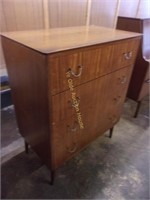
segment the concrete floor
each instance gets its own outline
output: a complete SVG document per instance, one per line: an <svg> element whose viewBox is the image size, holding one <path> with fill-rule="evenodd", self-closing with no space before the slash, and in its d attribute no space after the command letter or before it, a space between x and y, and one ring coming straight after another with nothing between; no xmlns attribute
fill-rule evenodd
<svg viewBox="0 0 150 200"><path fill-rule="evenodd" d="M149 190L149 152L150 154L149 138L149 101L147 97L143 102L141 108L138 118L131 118L135 109L136 103L130 100L125 101L123 116L120 121L115 127L112 139L107 138L108 132L107 132L90 145L85 150L62 166L57 172L54 185L50 186L48 183L50 176L49 170L41 164L40 160L31 149L28 155L25 154L23 144L23 140L19 134L15 119L14 110L12 106L2 110L2 166L1 170L2 176L1 180L2 190L2 199L94 199L117 200L146 200L150 199Z"/></svg>

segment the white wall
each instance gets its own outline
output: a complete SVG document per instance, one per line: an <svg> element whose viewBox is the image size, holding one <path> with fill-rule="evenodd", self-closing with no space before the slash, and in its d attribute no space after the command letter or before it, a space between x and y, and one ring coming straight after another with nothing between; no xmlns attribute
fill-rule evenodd
<svg viewBox="0 0 150 200"><path fill-rule="evenodd" d="M122 16L133 16L131 17L146 15L150 15L150 0L0 0L0 31L13 31L26 30L46 28L61 27L68 26L93 25L104 26L108 27L115 28L118 14ZM0 42L0 72L5 71L5 61L3 55L3 53Z"/></svg>
<svg viewBox="0 0 150 200"><path fill-rule="evenodd" d="M150 18L150 0L121 0L120 8L119 12L119 16L123 16L136 17L144 17L149 16Z"/></svg>
<svg viewBox="0 0 150 200"><path fill-rule="evenodd" d="M118 11L118 8L119 0L92 0L91 9L91 13L90 24L92 24L96 25L109 27L113 28L115 27L116 19Z"/></svg>
<svg viewBox="0 0 150 200"><path fill-rule="evenodd" d="M73 26L78 26L90 24L101 25L99 26L115 27L116 15L116 11L118 4L119 0L0 0L0 23L1 31L13 31L28 30L46 28L60 27ZM3 53L0 42L0 72L4 73L5 69L5 61L3 55Z"/></svg>

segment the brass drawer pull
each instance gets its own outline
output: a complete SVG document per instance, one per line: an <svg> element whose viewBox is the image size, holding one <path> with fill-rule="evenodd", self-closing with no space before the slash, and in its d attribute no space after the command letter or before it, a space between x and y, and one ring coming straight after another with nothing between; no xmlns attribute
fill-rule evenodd
<svg viewBox="0 0 150 200"><path fill-rule="evenodd" d="M121 82L121 84L125 84L127 81L127 77L126 76L122 76L122 78L120 78Z"/></svg>
<svg viewBox="0 0 150 200"><path fill-rule="evenodd" d="M74 143L74 147L72 148L67 148L67 149L69 153L73 153L77 150L77 146L76 143Z"/></svg>
<svg viewBox="0 0 150 200"><path fill-rule="evenodd" d="M112 121L112 123L116 123L117 122L117 118L113 118Z"/></svg>
<svg viewBox="0 0 150 200"><path fill-rule="evenodd" d="M124 57L126 60L130 60L131 59L133 55L132 51L126 53L124 53Z"/></svg>
<svg viewBox="0 0 150 200"><path fill-rule="evenodd" d="M68 125L67 126L69 133L71 131L72 132L76 132L78 128L78 124L76 120L72 126Z"/></svg>
<svg viewBox="0 0 150 200"><path fill-rule="evenodd" d="M74 101L68 100L69 107L76 107L78 104L79 106L80 100L79 96L78 98L77 96L76 99Z"/></svg>
<svg viewBox="0 0 150 200"><path fill-rule="evenodd" d="M113 101L114 99L114 102L118 103L120 101L121 97L122 96L116 96L118 97L114 97Z"/></svg>
<svg viewBox="0 0 150 200"><path fill-rule="evenodd" d="M75 77L80 77L82 73L83 67L84 66L79 65L78 68L78 73L76 73L70 68L69 70L71 74Z"/></svg>
<svg viewBox="0 0 150 200"><path fill-rule="evenodd" d="M117 118L115 117L110 117L109 119L114 125L117 121Z"/></svg>
<svg viewBox="0 0 150 200"><path fill-rule="evenodd" d="M146 79L148 80L145 80L145 83L150 83L150 79Z"/></svg>

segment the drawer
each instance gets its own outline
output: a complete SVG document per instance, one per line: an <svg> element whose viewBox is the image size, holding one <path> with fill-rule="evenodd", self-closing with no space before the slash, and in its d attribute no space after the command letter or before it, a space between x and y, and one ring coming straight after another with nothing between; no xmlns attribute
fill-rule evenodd
<svg viewBox="0 0 150 200"><path fill-rule="evenodd" d="M116 124L119 119L121 111L120 106L119 109L114 106L108 106L111 104L103 104L97 109L87 109L87 111L83 113L82 114L83 119L84 123L84 129L80 129L78 123L76 119L76 116L72 116L72 117L60 122L53 123L52 130L53 128L52 143L52 147L54 166L55 169L62 165L64 162L68 160L84 148L91 142L101 135L107 130L111 128Z"/></svg>
<svg viewBox="0 0 150 200"><path fill-rule="evenodd" d="M113 55L111 65L110 67L114 67L113 66L117 69L121 67L124 67L129 65L134 64L136 57L138 49L140 42L140 40L138 39L133 39L131 40L127 40L119 42L115 44L114 43L113 50Z"/></svg>
<svg viewBox="0 0 150 200"><path fill-rule="evenodd" d="M68 86L66 76L66 74L69 70L71 73L71 77L74 81L74 85L76 86L94 79L100 76L108 73L108 71L110 64L110 57L112 50L113 46L111 45L104 45L106 46L102 46L95 48L90 48L86 50L79 50L73 53L69 53L62 56L61 55L53 57L49 57L49 72L50 82L51 94L53 95L59 93L68 89Z"/></svg>
<svg viewBox="0 0 150 200"><path fill-rule="evenodd" d="M150 79L149 72L149 67L147 67L147 71L142 85L141 88L139 95L139 98L137 99L141 100L142 99L149 94Z"/></svg>
<svg viewBox="0 0 150 200"><path fill-rule="evenodd" d="M64 161L66 161L82 149L89 144L89 142L93 141L107 130L111 128L116 124L120 117L121 111L122 106L111 106L107 101L107 104L102 104L99 109L91 109L91 113L89 108L88 110L87 108L87 112L82 113L83 120L84 124L84 129L80 129L78 123L76 119L76 115L71 117L72 121L68 119L61 122L58 122L54 123L53 127L52 146L53 157L55 165L55 169L59 167Z"/></svg>
<svg viewBox="0 0 150 200"><path fill-rule="evenodd" d="M125 97L129 82L131 74L132 68L133 67L126 67L117 71L97 79L74 88L74 96L72 96L72 94L70 90L68 92L68 90L62 93L52 96L53 114L53 121L55 122L64 120L74 115L75 113L75 109L74 104L72 98L76 97L76 104L77 102L82 113L86 111L88 109L91 113L95 107L100 107L100 103L101 104L107 100L102 100L105 99L109 100L112 99L111 104L117 104L121 102ZM92 94L92 96L90 95L88 94Z"/></svg>
<svg viewBox="0 0 150 200"><path fill-rule="evenodd" d="M80 138L81 134L75 117L72 117L72 118L64 120L64 121L53 123L53 124L52 128L54 133L52 136L52 148L54 165L54 169L55 169L61 165L63 163L70 158L81 149L80 142Z"/></svg>
<svg viewBox="0 0 150 200"><path fill-rule="evenodd" d="M121 111L120 107L119 105L119 109L114 106L108 106L111 105L107 103L106 105L102 104L97 110L96 108L92 109L90 108L86 110L86 111L82 113L82 116L84 124L84 129L80 129L78 122L75 115L63 121L55 122L52 127L53 131L52 140L52 146L53 158L55 169L59 167L63 162L68 160L69 159L78 152L80 151L92 141L94 141L97 137L101 135L107 130L111 128L116 124L119 119ZM105 108L102 112L102 109L105 105Z"/></svg>
<svg viewBox="0 0 150 200"><path fill-rule="evenodd" d="M75 51L72 53L66 53L65 55L53 56L49 57L49 67L50 87L50 91L52 95L59 93L68 89L68 86L66 77L66 73L69 71L74 82L74 86L76 86L102 76L129 65L134 63L137 47L136 43L140 40L126 40L124 41L118 42L111 44L104 45L93 48L92 47L85 50Z"/></svg>
<svg viewBox="0 0 150 200"><path fill-rule="evenodd" d="M102 134L107 130L113 127L117 122L119 120L122 109L122 105L124 101L126 94L129 82L132 67L127 67L122 69L87 83L82 85L75 88L74 92L78 98L76 102L78 106L81 116L80 121L77 114L77 110L75 109L75 105L72 99L72 95L71 91L66 91L60 94L52 96L53 109L52 114L53 123L52 121L52 142L54 150L54 154L55 166L56 168L63 163L64 160L67 160L87 145L94 139ZM83 127L80 126L82 121Z"/></svg>

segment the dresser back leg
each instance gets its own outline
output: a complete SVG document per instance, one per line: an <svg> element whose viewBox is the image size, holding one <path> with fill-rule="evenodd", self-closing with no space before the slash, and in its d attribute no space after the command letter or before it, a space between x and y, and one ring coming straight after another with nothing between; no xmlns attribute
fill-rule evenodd
<svg viewBox="0 0 150 200"><path fill-rule="evenodd" d="M112 134L113 134L114 127L113 126L110 130L109 134L109 138L112 138Z"/></svg>
<svg viewBox="0 0 150 200"><path fill-rule="evenodd" d="M56 171L51 170L50 173L51 177L49 178L51 178L50 183L50 185L53 185L54 184L55 172Z"/></svg>
<svg viewBox="0 0 150 200"><path fill-rule="evenodd" d="M141 101L138 101L136 109L134 116L135 119L138 115L139 111L139 110L141 106Z"/></svg>
<svg viewBox="0 0 150 200"><path fill-rule="evenodd" d="M27 142L25 141L24 140L25 146L25 151L27 155L29 152L29 146Z"/></svg>

